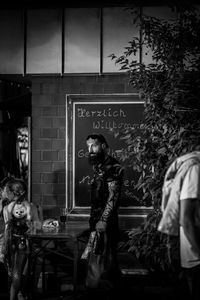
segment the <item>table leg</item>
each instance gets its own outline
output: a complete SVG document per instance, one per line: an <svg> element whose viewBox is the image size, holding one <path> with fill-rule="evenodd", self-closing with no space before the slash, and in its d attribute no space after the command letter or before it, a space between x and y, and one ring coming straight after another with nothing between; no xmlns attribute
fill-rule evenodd
<svg viewBox="0 0 200 300"><path fill-rule="evenodd" d="M78 275L77 277L78 271L78 267L79 251L79 243L77 238L75 239L74 248L74 254L73 271L73 298L76 299L77 293L77 285Z"/></svg>

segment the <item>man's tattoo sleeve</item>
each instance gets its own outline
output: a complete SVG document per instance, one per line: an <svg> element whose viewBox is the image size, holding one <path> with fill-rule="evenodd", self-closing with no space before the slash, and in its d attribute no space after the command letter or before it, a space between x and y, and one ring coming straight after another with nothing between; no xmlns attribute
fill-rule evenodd
<svg viewBox="0 0 200 300"><path fill-rule="evenodd" d="M120 188L120 182L118 181L110 181L109 183L108 181L108 186L109 194L107 202L103 213L100 219L102 221L107 222L109 217L111 214L114 208L116 207L119 196Z"/></svg>

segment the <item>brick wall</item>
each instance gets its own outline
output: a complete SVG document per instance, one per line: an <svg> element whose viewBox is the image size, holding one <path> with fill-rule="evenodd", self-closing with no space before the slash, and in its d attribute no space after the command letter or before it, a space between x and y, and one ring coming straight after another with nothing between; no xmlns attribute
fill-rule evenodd
<svg viewBox="0 0 200 300"><path fill-rule="evenodd" d="M41 204L43 208L45 217L57 217L59 214L59 208L65 206L66 199L65 182L65 156L66 138L65 134L66 114L66 94L98 94L121 93L130 93L134 90L128 85L128 76L116 74L117 75L97 76L89 76L43 77L32 77L32 125L31 160L32 164L31 169L31 189L32 201Z"/></svg>

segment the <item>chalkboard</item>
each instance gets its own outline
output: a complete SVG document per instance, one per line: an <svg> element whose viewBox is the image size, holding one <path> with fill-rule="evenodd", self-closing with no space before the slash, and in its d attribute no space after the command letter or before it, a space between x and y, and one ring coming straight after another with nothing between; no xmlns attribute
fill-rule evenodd
<svg viewBox="0 0 200 300"><path fill-rule="evenodd" d="M139 99L138 94L113 95L67 95L67 134L68 144L67 151L68 163L67 168L68 172L67 174L68 178L67 182L68 196L71 200L71 204L72 208L86 208L90 207L90 201L89 194L90 184L93 174L91 165L88 162L88 153L86 145L86 139L89 134L94 133L100 133L104 135L110 147L109 154L115 157L121 163L124 168L124 176L121 200L121 207L141 207L141 192L138 192L134 187L139 175L128 165L128 161L120 161L120 154L121 150L126 156L126 146L125 142L114 135L113 132L132 127L136 128L140 128L142 123L144 123L144 103Z"/></svg>

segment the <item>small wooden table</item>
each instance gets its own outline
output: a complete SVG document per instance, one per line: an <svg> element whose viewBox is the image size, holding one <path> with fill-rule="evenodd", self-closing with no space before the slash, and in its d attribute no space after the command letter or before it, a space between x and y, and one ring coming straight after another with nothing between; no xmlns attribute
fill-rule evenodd
<svg viewBox="0 0 200 300"><path fill-rule="evenodd" d="M29 261L29 278L33 277L33 281L35 278L35 268L38 257L42 261L41 265L42 281L42 290L45 294L45 262L48 255L52 254L59 258L62 257L63 263L71 263L73 267L73 272L72 276L73 280L73 291L75 296L76 291L77 277L77 267L79 254L78 247L78 238L84 230L88 229L88 223L80 221L69 221L64 225L62 225L57 228L50 229L48 228L44 228L40 230L32 230L28 236L30 248ZM34 299L35 288L35 284L31 281L30 289L29 298ZM73 252L69 254L68 247L72 246ZM63 241L66 246L64 248L59 246Z"/></svg>

